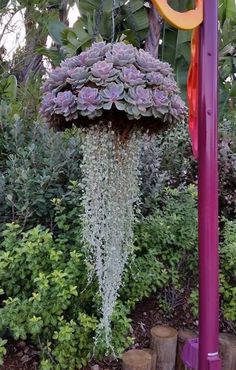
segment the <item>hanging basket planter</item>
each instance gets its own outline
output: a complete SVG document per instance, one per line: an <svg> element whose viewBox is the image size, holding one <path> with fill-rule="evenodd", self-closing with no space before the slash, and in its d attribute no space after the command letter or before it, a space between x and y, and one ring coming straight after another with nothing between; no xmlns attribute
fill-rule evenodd
<svg viewBox="0 0 236 370"><path fill-rule="evenodd" d="M83 239L89 263L98 280L102 303L100 332L105 333L107 348L111 343L111 320L126 263L132 251L133 239L133 226L135 218L135 210L139 203L139 158L143 142L153 135L184 119L186 115L186 107L179 95L179 90L175 81L173 71L168 63L164 63L154 58L148 53L123 42L111 44L101 42L93 44L91 48L72 58L67 59L57 68L51 72L43 88L44 94L41 110L49 125L57 130L63 130L76 125L82 129L83 143L82 185L83 189Z"/></svg>
<svg viewBox="0 0 236 370"><path fill-rule="evenodd" d="M93 44L91 48L77 56L67 59L61 63L61 66L52 71L43 88L44 95L41 110L42 115L46 118L52 127L61 130L68 128L74 125L86 127L99 121L99 117L104 117L103 121L112 121L114 125L120 126L121 121L127 121L122 127L133 125L147 129L150 127L158 132L160 126L172 124L182 121L186 114L186 108L179 95L179 90L174 79L173 71L170 65L152 57L149 53L122 42L113 44L107 44L102 42Z"/></svg>

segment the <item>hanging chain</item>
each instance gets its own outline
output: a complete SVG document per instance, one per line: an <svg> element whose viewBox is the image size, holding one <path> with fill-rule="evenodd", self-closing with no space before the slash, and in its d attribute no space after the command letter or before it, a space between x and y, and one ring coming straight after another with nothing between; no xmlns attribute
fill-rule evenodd
<svg viewBox="0 0 236 370"><path fill-rule="evenodd" d="M98 9L96 10L95 19L95 26L93 36L93 41L95 41L97 36L98 36L100 29L102 16L103 14L104 4L104 0L100 0L100 4Z"/></svg>
<svg viewBox="0 0 236 370"><path fill-rule="evenodd" d="M116 32L115 18L116 2L116 0L112 0L112 38L111 42L114 43L115 39L115 30Z"/></svg>

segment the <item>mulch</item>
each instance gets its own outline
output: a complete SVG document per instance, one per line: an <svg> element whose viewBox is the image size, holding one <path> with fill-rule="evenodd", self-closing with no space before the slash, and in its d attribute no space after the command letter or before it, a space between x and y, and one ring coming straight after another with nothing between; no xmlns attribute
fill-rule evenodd
<svg viewBox="0 0 236 370"><path fill-rule="evenodd" d="M148 348L150 343L150 332L151 328L157 325L169 325L175 327L176 329L185 328L195 331L199 323L193 319L190 308L184 296L180 297L176 301L175 309L171 312L160 307L157 297L152 297L137 304L131 316L133 322L131 334L134 336L135 340L132 348L140 349L143 348ZM4 363L0 368L0 370L37 370L39 361L39 352L32 346L24 341L16 342L11 341L8 345ZM121 370L121 365L120 361L109 358L104 360L101 362L93 362L82 370ZM226 332L232 332L232 328L225 322L221 322L221 331Z"/></svg>

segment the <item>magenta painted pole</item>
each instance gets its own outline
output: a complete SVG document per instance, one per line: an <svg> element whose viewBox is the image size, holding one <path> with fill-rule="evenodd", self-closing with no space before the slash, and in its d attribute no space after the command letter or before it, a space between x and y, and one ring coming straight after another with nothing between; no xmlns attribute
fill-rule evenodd
<svg viewBox="0 0 236 370"><path fill-rule="evenodd" d="M200 277L199 330L199 370L219 370L221 367L218 351L219 347L219 290L218 286L219 266L218 241L218 192L217 145L218 140L217 135L218 107L218 36L218 0L204 0L204 21L201 27L200 75L199 127L199 259Z"/></svg>

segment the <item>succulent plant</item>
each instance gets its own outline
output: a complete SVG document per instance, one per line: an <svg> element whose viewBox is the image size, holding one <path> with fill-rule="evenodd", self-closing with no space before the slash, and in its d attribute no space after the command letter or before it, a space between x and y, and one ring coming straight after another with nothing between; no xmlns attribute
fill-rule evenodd
<svg viewBox="0 0 236 370"><path fill-rule="evenodd" d="M106 59L111 62L116 66L123 66L127 65L132 64L135 62L135 49L132 45L123 43L124 42L120 42L113 45L112 50L108 51L106 54Z"/></svg>
<svg viewBox="0 0 236 370"><path fill-rule="evenodd" d="M63 92L59 92L55 98L54 99L54 108L55 114L62 115L65 117L66 121L69 121L78 118L78 114L77 101L76 97L73 95L71 91L67 91Z"/></svg>
<svg viewBox="0 0 236 370"><path fill-rule="evenodd" d="M160 117L168 112L169 108L169 99L168 95L166 91L161 91L157 89L154 89L152 93L153 97L153 101L152 112L155 117Z"/></svg>
<svg viewBox="0 0 236 370"><path fill-rule="evenodd" d="M53 120L61 119L73 123L79 122L79 116L85 116L89 119L101 116L103 112L114 108L125 113L129 119L138 119L144 116L153 116L163 121L176 122L183 120L186 115L186 108L179 95L179 90L174 78L173 70L169 64L154 58L148 53L143 50L138 50L131 45L120 42L115 44L100 42L94 44L88 49L77 56L62 61L61 66L51 72L43 87L44 95L40 112L53 126Z"/></svg>
<svg viewBox="0 0 236 370"><path fill-rule="evenodd" d="M105 61L97 61L91 68L91 75L90 80L98 85L107 85L107 84L115 79L118 72L114 67L113 69L113 63Z"/></svg>
<svg viewBox="0 0 236 370"><path fill-rule="evenodd" d="M124 85L121 83L118 84L113 82L113 83L108 84L106 88L103 90L101 94L104 102L103 105L103 109L109 110L111 109L113 104L115 104L116 108L119 110L124 110L125 106L124 103L120 102L124 97Z"/></svg>
<svg viewBox="0 0 236 370"><path fill-rule="evenodd" d="M183 101L180 97L180 96L176 94L171 97L170 112L171 115L176 118L180 116L182 116L182 119L186 114L186 107Z"/></svg>
<svg viewBox="0 0 236 370"><path fill-rule="evenodd" d="M68 69L63 67L56 67L50 74L50 76L46 81L43 87L43 91L44 93L51 92L55 90L57 90L61 88L66 84L66 80L68 76Z"/></svg>
<svg viewBox="0 0 236 370"><path fill-rule="evenodd" d="M163 90L164 90L169 93L179 93L179 89L176 82L173 78L167 77L163 79Z"/></svg>
<svg viewBox="0 0 236 370"><path fill-rule="evenodd" d="M153 103L152 98L151 90L147 88L145 88L141 86L136 86L138 87L131 87L128 92L125 96L125 99L128 104L127 105L127 111L128 115L132 117L132 116L136 119L140 119L141 115L146 116L151 116L151 109L150 109Z"/></svg>
<svg viewBox="0 0 236 370"><path fill-rule="evenodd" d="M89 73L87 68L85 67L77 67L73 69L70 69L68 72L69 77L65 80L69 83L74 87L77 88L81 88L88 80L90 74Z"/></svg>
<svg viewBox="0 0 236 370"><path fill-rule="evenodd" d="M101 110L102 106L102 100L100 95L99 94L99 90L96 88L87 87L83 87L79 92L77 100L78 104L78 109L80 110L80 114L84 116L90 116L92 119L94 116L98 116L102 113L98 111Z"/></svg>
<svg viewBox="0 0 236 370"><path fill-rule="evenodd" d="M60 65L62 68L66 68L69 69L78 67L80 64L80 60L79 56L73 56L75 57L67 58L63 61L62 61Z"/></svg>
<svg viewBox="0 0 236 370"><path fill-rule="evenodd" d="M144 80L145 74L141 72L133 65L132 65L128 67L123 67L120 76L121 80L124 81L126 87L141 85L145 85L145 78Z"/></svg>
<svg viewBox="0 0 236 370"><path fill-rule="evenodd" d="M156 71L154 72L156 72L160 70L160 64L161 62L150 54L141 49L136 52L136 64L140 70L147 73L148 72Z"/></svg>
<svg viewBox="0 0 236 370"><path fill-rule="evenodd" d="M44 95L40 110L40 114L41 114L49 121L50 121L52 116L53 116L54 112L54 108L55 102L54 104L55 94L51 92L50 92Z"/></svg>
<svg viewBox="0 0 236 370"><path fill-rule="evenodd" d="M150 72L146 74L147 83L152 86L157 86L159 87L163 85L164 83L164 76L159 72Z"/></svg>

